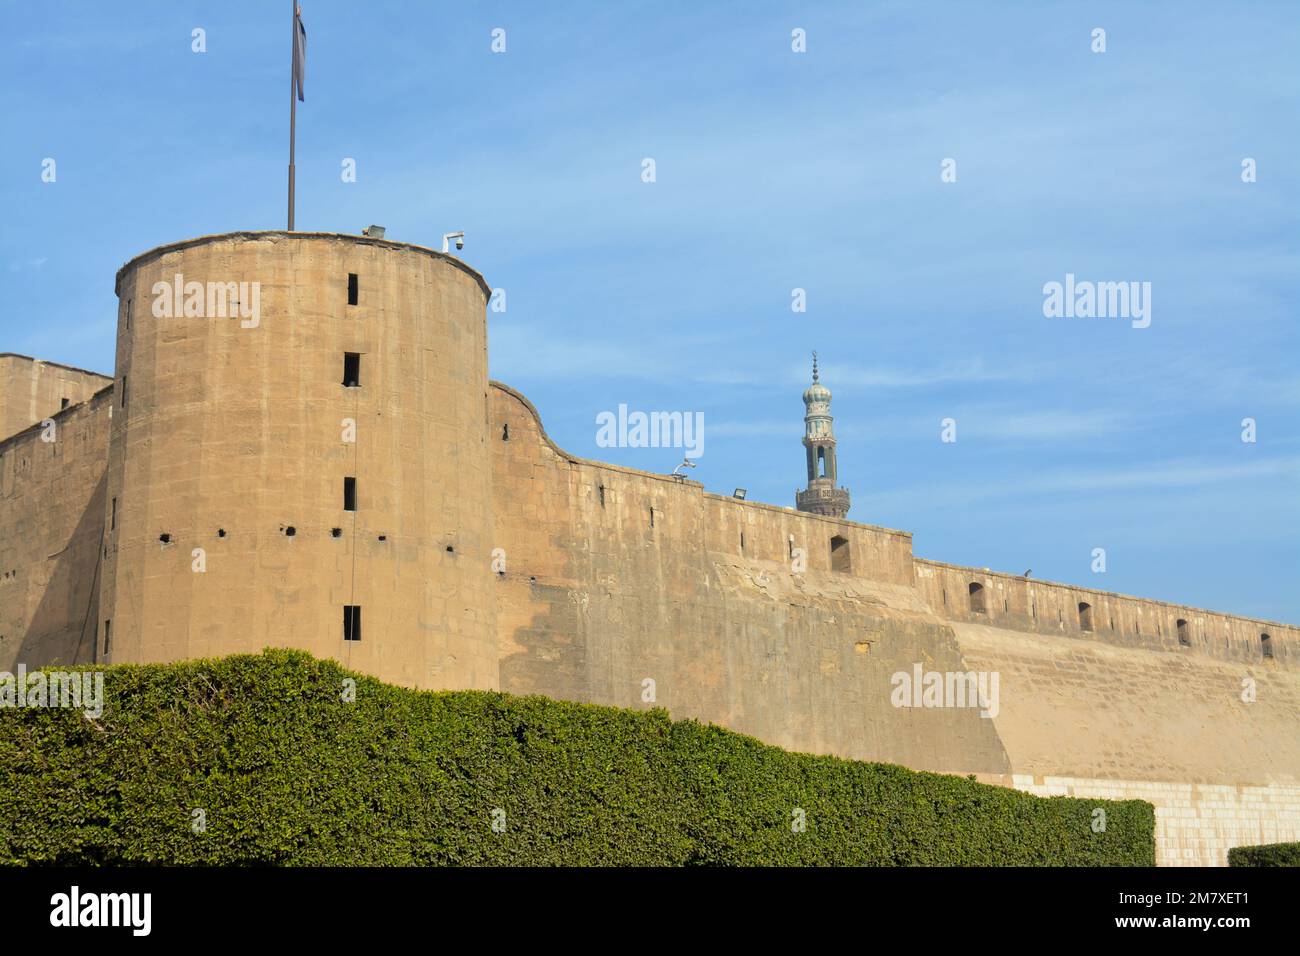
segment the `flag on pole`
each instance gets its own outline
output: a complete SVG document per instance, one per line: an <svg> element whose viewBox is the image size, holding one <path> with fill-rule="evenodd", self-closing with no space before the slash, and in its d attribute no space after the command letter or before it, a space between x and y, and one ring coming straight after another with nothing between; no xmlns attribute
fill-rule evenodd
<svg viewBox="0 0 1300 956"><path fill-rule="evenodd" d="M305 72L306 46L306 35L305 26L301 18L301 6L295 8L293 58L292 65L293 79L298 101L305 101L303 89Z"/></svg>

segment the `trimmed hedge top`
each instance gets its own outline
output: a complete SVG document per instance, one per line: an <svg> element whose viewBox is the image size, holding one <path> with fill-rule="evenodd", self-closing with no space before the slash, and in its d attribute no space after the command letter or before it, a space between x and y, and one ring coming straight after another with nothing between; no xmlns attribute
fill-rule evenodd
<svg viewBox="0 0 1300 956"><path fill-rule="evenodd" d="M1246 846L1230 848L1228 854L1229 867L1300 867L1300 842Z"/></svg>
<svg viewBox="0 0 1300 956"><path fill-rule="evenodd" d="M104 714L93 721L75 710L0 709L0 863L75 864L509 865L1154 865L1154 810L1148 802L1041 798L1015 790L889 765L791 753L715 726L671 720L664 710L635 711L486 692L421 692L387 685L301 652L280 650L208 661L105 668Z"/></svg>

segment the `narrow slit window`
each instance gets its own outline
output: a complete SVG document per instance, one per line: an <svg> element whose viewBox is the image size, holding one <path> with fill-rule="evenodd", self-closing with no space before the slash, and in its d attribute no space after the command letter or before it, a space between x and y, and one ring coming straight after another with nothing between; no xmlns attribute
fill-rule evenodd
<svg viewBox="0 0 1300 956"><path fill-rule="evenodd" d="M125 327L129 332L131 325L131 308L132 300L128 299L126 303L125 316Z"/></svg>
<svg viewBox="0 0 1300 956"><path fill-rule="evenodd" d="M113 497L111 501L110 530L115 530L116 524L117 502L117 498Z"/></svg>
<svg viewBox="0 0 1300 956"><path fill-rule="evenodd" d="M343 637L345 641L361 641L361 607L349 605L343 607Z"/></svg>
<svg viewBox="0 0 1300 956"><path fill-rule="evenodd" d="M1180 646L1190 646L1191 642L1189 629L1187 620L1182 619L1178 619L1176 623L1178 642Z"/></svg>
<svg viewBox="0 0 1300 956"><path fill-rule="evenodd" d="M351 272L348 276L348 305L354 306L358 304L358 275Z"/></svg>
<svg viewBox="0 0 1300 956"><path fill-rule="evenodd" d="M104 651L105 655L109 655L111 648L111 619L106 619L104 623Z"/></svg>
<svg viewBox="0 0 1300 956"><path fill-rule="evenodd" d="M361 357L360 353L345 352L344 355L344 362L343 383L344 387L354 388L359 387L360 369L360 361Z"/></svg>
<svg viewBox="0 0 1300 956"><path fill-rule="evenodd" d="M1271 644L1271 639L1269 633L1261 633L1260 638L1261 649L1263 657L1269 659L1273 658L1274 654Z"/></svg>
<svg viewBox="0 0 1300 956"><path fill-rule="evenodd" d="M356 478L350 476L344 478L344 487L343 491L344 507L344 511L355 512L357 509L356 484Z"/></svg>
<svg viewBox="0 0 1300 956"><path fill-rule="evenodd" d="M128 377L124 374L121 381L121 385L120 408L125 409L127 406L128 384Z"/></svg>
<svg viewBox="0 0 1300 956"><path fill-rule="evenodd" d="M503 425L502 436L502 441L509 441L509 428L508 423Z"/></svg>

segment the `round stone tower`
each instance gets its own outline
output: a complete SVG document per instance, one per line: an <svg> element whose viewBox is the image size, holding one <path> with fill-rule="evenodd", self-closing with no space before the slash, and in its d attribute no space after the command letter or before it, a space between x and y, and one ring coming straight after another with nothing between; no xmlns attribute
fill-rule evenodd
<svg viewBox="0 0 1300 956"><path fill-rule="evenodd" d="M159 247L130 260L117 274L119 313L99 634L101 662L154 662L259 651L268 645L299 648L390 681L418 687L496 688L498 680L491 584L491 471L487 441L486 282L458 259L425 248L367 237L311 233L257 232L210 236Z"/></svg>
<svg viewBox="0 0 1300 956"><path fill-rule="evenodd" d="M847 489L837 487L836 442L833 431L833 420L830 413L831 393L819 380L817 357L814 351L812 383L802 396L806 408L804 445L806 449L808 482L807 489L796 492L796 510L804 512L844 519L850 507L850 496Z"/></svg>

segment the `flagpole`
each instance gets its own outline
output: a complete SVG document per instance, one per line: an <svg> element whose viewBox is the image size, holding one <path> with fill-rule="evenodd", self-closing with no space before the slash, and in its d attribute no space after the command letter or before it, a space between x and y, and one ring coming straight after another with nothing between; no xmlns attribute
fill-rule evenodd
<svg viewBox="0 0 1300 956"><path fill-rule="evenodd" d="M295 167L294 163L296 128L296 81L294 73L294 65L297 42L297 0L291 0L291 101L290 142L288 176L288 210L287 231L294 232L295 182Z"/></svg>

